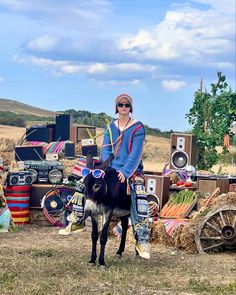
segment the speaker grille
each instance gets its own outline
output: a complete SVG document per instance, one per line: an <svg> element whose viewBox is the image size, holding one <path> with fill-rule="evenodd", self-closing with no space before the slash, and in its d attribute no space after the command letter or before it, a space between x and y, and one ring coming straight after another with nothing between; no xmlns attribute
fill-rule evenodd
<svg viewBox="0 0 236 295"><path fill-rule="evenodd" d="M181 169L185 168L185 167L188 163L188 156L185 152L181 151L177 151L173 153L171 158L171 162L174 168L177 169Z"/></svg>

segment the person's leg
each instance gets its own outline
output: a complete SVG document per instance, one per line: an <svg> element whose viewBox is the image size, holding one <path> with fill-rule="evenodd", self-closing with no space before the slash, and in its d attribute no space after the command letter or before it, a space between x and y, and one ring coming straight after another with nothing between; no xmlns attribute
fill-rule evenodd
<svg viewBox="0 0 236 295"><path fill-rule="evenodd" d="M141 257L148 259L150 258L149 240L148 217L148 204L146 196L144 184L136 184L132 181L130 182L131 190L131 222L133 229L133 233L136 240L136 250Z"/></svg>

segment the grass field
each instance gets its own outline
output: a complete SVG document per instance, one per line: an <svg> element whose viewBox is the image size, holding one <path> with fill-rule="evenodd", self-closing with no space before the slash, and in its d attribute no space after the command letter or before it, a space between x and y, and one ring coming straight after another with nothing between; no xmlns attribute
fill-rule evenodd
<svg viewBox="0 0 236 295"><path fill-rule="evenodd" d="M149 295L153 294L166 295L190 295L194 294L217 295L231 295L236 294L236 261L235 254L231 253L208 255L191 254L156 244L151 244L151 260L145 260L135 257L133 243L128 241L124 257L120 260L115 258L115 252L118 245L117 237L109 237L106 254L107 266L104 271L97 266L92 266L88 264L90 253L90 232L86 231L81 233L65 237L57 235L59 229L52 227L44 227L25 225L20 227L16 233L9 233L1 234L0 244L1 248L0 255L0 295L16 294L31 295L43 295L68 294L72 295L87 294L138 294Z"/></svg>

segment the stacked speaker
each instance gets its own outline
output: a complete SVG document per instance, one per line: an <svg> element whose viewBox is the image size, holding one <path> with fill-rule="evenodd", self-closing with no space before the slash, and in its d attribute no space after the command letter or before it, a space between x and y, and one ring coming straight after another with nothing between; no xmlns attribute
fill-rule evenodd
<svg viewBox="0 0 236 295"><path fill-rule="evenodd" d="M196 138L194 135L190 134L172 133L171 136L170 157L170 168L173 169L182 170L180 169L185 169L187 165L190 165L195 166L196 164Z"/></svg>

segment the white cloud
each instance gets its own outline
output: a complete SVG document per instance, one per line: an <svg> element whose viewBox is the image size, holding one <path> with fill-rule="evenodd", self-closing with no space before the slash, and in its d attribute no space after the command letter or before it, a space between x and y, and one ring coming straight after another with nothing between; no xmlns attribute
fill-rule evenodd
<svg viewBox="0 0 236 295"><path fill-rule="evenodd" d="M186 86L188 84L184 81L176 80L163 80L162 82L161 80L161 85L165 90L170 91L176 91Z"/></svg>
<svg viewBox="0 0 236 295"><path fill-rule="evenodd" d="M29 55L22 57L15 55L13 59L16 62L25 64L44 68L48 72L49 72L54 76L59 76L69 74L74 75L79 74L83 74L87 75L91 78L100 80L109 81L110 84L120 84L120 85L128 83L130 85L135 85L139 84L142 77L146 75L152 75L157 70L156 66L133 63L119 63L115 64L109 63L86 63L62 60L54 60L46 58L37 57L32 55ZM133 78L134 75L137 78Z"/></svg>
<svg viewBox="0 0 236 295"><path fill-rule="evenodd" d="M119 48L132 56L139 58L155 60L169 60L182 59L188 62L204 61L205 57L214 58L208 55L226 55L234 49L234 17L230 14L225 14L215 9L202 10L192 8L188 6L184 7L181 7L181 10L172 10L167 12L163 21L158 24L152 31L140 30L136 35L129 37L125 37L120 40Z"/></svg>
<svg viewBox="0 0 236 295"><path fill-rule="evenodd" d="M113 80L107 82L111 85L118 86L138 86L141 82L140 80L136 79L132 80L123 81Z"/></svg>
<svg viewBox="0 0 236 295"><path fill-rule="evenodd" d="M51 51L52 49L56 49L56 46L57 48L59 42L59 38L55 36L50 34L46 34L46 35L41 36L33 40L28 42L27 44L27 48L34 51Z"/></svg>

